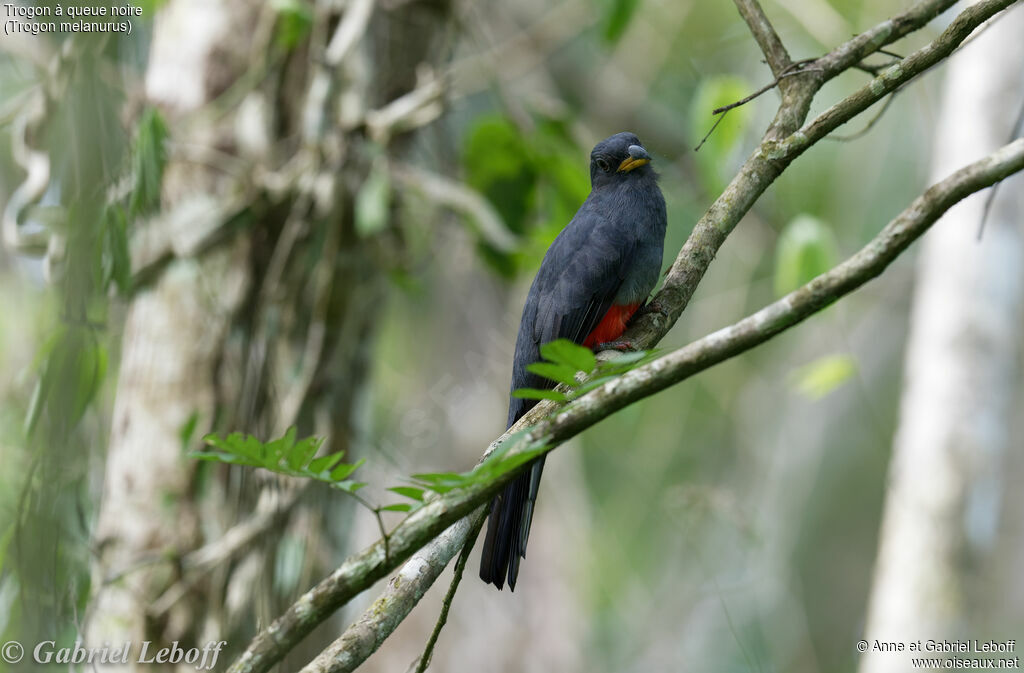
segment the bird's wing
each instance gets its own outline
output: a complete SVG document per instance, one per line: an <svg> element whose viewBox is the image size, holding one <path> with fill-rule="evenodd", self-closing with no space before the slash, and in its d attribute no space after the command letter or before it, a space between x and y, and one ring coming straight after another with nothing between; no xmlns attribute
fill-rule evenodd
<svg viewBox="0 0 1024 673"><path fill-rule="evenodd" d="M551 280L551 284L540 294L534 326L533 340L539 345L560 338L566 338L576 343L582 343L598 324L609 309L624 280L626 268L635 246L633 241L611 236L602 228L594 228L584 244L579 246L567 245L564 253L556 261L560 267Z"/></svg>

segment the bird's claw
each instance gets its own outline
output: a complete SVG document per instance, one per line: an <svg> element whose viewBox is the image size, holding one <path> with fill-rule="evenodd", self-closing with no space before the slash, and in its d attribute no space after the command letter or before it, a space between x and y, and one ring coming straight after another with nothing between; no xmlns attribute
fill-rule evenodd
<svg viewBox="0 0 1024 673"><path fill-rule="evenodd" d="M593 350L598 353L603 351L612 350L623 352L636 350L635 346L630 341L612 341L610 342L604 342L595 346Z"/></svg>
<svg viewBox="0 0 1024 673"><path fill-rule="evenodd" d="M663 317L666 321L670 319L670 315L668 309L663 306L659 301L653 300L641 307L637 313L637 317L639 317L651 313L656 313Z"/></svg>

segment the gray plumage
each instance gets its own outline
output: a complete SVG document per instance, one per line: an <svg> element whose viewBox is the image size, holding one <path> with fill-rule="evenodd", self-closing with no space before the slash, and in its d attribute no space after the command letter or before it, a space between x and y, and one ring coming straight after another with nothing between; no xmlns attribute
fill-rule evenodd
<svg viewBox="0 0 1024 673"><path fill-rule="evenodd" d="M574 217L548 249L526 299L516 343L511 388L551 388L553 383L526 370L528 364L541 360L540 345L563 337L582 344L613 306L642 305L656 285L660 271L667 220L665 204L647 153L634 133L618 133L597 144L591 154L591 192ZM514 591L520 560L524 555L544 461L543 456L530 465L493 500L480 568L481 579L501 589L506 578ZM510 427L537 402L512 397L506 427Z"/></svg>

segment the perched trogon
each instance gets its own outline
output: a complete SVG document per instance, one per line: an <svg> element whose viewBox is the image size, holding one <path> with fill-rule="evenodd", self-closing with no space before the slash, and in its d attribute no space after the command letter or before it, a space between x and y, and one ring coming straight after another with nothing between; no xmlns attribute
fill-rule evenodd
<svg viewBox="0 0 1024 673"><path fill-rule="evenodd" d="M529 364L540 361L540 345L563 337L593 349L619 339L632 316L646 301L659 278L667 220L666 207L649 154L636 135L623 131L596 144L590 158L591 192L570 222L547 250L524 305L514 356L511 389L552 387L552 382L526 370ZM515 588L520 558L524 559L534 506L544 463L540 457L493 499L482 555L479 577L501 589L507 579L511 590ZM509 428L534 405L536 401L511 397L507 423Z"/></svg>

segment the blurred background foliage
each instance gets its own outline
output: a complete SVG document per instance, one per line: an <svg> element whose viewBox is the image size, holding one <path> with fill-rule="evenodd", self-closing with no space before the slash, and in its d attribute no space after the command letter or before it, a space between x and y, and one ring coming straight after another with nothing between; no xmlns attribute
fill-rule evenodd
<svg viewBox="0 0 1024 673"><path fill-rule="evenodd" d="M473 670L575 670L854 671L865 611L897 406L913 252L877 281L791 332L651 399L629 407L553 455L535 519L534 537L517 593L498 594L471 580L462 588L437 655L439 661L477 660ZM356 220L365 236L391 225L401 231L401 246L383 259L391 281L379 312L371 372L354 443L371 494L415 472L466 470L503 427L512 350L522 300L543 253L589 191L588 154L594 142L618 130L634 130L652 153L669 207L666 269L703 211L727 183L775 112L774 91L728 114L698 153L693 150L715 122L710 110L743 97L770 80L769 70L731 3L678 0L529 0L459 4L445 114L417 138L410 163L463 181L489 201L514 245L500 245L474 218L457 216L390 180L386 164L375 164L361 193ZM159 115L138 105L152 8L132 37L111 37L72 63L35 142L55 159L53 185L39 205L60 210L67 243L58 269L0 250L0 574L0 639L74 635L76 621L87 606L90 520L95 516L119 356L120 322L133 289L125 264L134 219L158 203L164 132ZM934 74L901 93L869 132L854 141L821 143L787 170L730 237L664 348L674 348L730 323L817 275L860 247L925 186L938 79ZM763 3L795 59L814 56L891 14L892 4L878 0L776 0ZM18 100L44 78L23 54L0 49L0 202L6 202L24 177L11 155ZM994 601L994 590L1009 578L993 574L969 618L985 636L1021 633L1021 602ZM419 650L435 613L433 595L367 668L391 671ZM305 0L276 1L278 48L292 50L306 38L312 15ZM826 85L811 114L867 81L853 71ZM356 545L374 540L377 524L364 512L356 513ZM936 33L933 27L896 46L905 54ZM519 621L532 605L549 613L543 619ZM56 51L62 37L38 37ZM490 651L484 644L514 633Z"/></svg>

